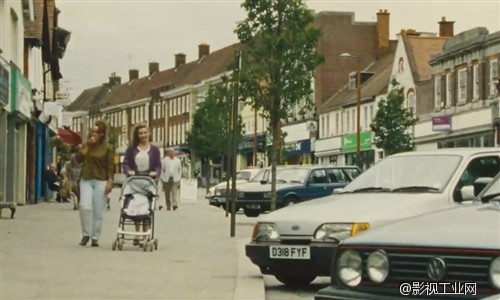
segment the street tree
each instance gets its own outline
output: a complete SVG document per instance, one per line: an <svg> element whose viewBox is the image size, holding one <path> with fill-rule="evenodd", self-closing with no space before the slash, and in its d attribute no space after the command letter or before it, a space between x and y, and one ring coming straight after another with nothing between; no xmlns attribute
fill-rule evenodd
<svg viewBox="0 0 500 300"><path fill-rule="evenodd" d="M231 91L225 79L222 84L214 85L210 86L206 96L202 102L198 103L195 111L193 115L193 123L190 131L187 132L186 138L188 146L193 150L196 156L207 162L212 161L229 154L229 146L232 136L229 127L229 122L231 106ZM237 128L237 140L241 138L242 125L240 121ZM209 187L208 183L209 177L207 174L207 191ZM209 166L208 174L210 174L210 163Z"/></svg>
<svg viewBox="0 0 500 300"><path fill-rule="evenodd" d="M247 14L246 18L237 24L235 31L241 43L245 46L243 55L244 59L241 77L241 95L243 99L248 100L253 107L261 110L264 117L269 120L269 130L273 138L273 143L271 153L272 180L271 197L271 211L276 209L276 169L278 148L280 144L281 120L287 118L292 108L302 102L305 108L312 108L312 90L311 85L315 67L323 61L323 57L315 50L322 32L313 26L314 15L307 7L304 0L245 0L241 5Z"/></svg>
<svg viewBox="0 0 500 300"><path fill-rule="evenodd" d="M410 130L416 123L418 119L411 110L405 107L404 87L400 86L396 80L391 81L391 88L386 98L381 100L378 105L378 110L370 126L374 136L374 141L376 146L384 150L386 156L389 155L412 150L414 146L414 137Z"/></svg>

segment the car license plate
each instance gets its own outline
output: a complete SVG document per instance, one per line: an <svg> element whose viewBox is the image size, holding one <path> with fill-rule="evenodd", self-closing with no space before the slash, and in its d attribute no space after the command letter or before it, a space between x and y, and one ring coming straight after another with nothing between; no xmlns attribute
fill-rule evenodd
<svg viewBox="0 0 500 300"><path fill-rule="evenodd" d="M247 207L245 208L254 209L260 209L260 205L250 204L245 206Z"/></svg>
<svg viewBox="0 0 500 300"><path fill-rule="evenodd" d="M288 246L270 246L270 258L283 259L310 259L310 247L308 246L290 246L286 245Z"/></svg>

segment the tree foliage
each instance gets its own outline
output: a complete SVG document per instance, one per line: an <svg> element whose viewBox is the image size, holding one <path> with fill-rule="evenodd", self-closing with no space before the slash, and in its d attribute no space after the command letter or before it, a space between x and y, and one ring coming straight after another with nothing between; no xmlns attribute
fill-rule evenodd
<svg viewBox="0 0 500 300"><path fill-rule="evenodd" d="M272 161L272 189L271 210L275 210L276 192L276 167L280 126L281 120L286 118L293 107L302 100L307 108L312 106L312 90L311 85L315 67L323 61L323 57L315 50L321 34L320 30L312 26L314 19L312 12L307 8L304 0L245 0L242 5L247 14L246 18L238 24L235 31L241 43L245 46L244 59L241 77L241 96L249 101L253 108L262 109L263 116L269 120L270 130L273 136Z"/></svg>
<svg viewBox="0 0 500 300"><path fill-rule="evenodd" d="M391 84L392 87L386 99L382 99L378 105L378 110L370 127L374 134L374 141L376 146L384 150L385 155L389 155L412 150L414 146L413 134L409 130L419 120L414 115L412 111L405 107L404 87L400 86L398 82L393 80Z"/></svg>
<svg viewBox="0 0 500 300"><path fill-rule="evenodd" d="M193 116L193 123L190 131L188 131L186 137L188 146L195 152L198 157L213 160L219 156L228 154L228 146L232 133L229 128L228 124L230 116L231 104L231 92L226 84L215 85L210 86L207 95L203 101L197 104L196 110ZM241 137L242 126L240 121L237 128L238 141Z"/></svg>

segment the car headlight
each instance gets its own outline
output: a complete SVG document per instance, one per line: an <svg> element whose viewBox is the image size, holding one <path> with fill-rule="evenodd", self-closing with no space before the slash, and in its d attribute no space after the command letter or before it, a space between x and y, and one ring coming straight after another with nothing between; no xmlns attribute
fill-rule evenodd
<svg viewBox="0 0 500 300"><path fill-rule="evenodd" d="M244 199L245 193L243 192L237 192L237 198L242 199Z"/></svg>
<svg viewBox="0 0 500 300"><path fill-rule="evenodd" d="M331 240L340 241L345 239L358 233L369 229L370 227L369 223L326 223L319 226L316 230L314 234L314 239L321 240Z"/></svg>
<svg viewBox="0 0 500 300"><path fill-rule="evenodd" d="M277 229L277 225L274 223L256 223L253 228L252 235L252 240L258 241L269 240L275 240L279 238L279 234Z"/></svg>
<svg viewBox="0 0 500 300"><path fill-rule="evenodd" d="M389 271L389 263L388 258L384 250L377 250L369 255L367 259L367 267L366 265L368 275L371 280L377 283L381 283L387 278Z"/></svg>
<svg viewBox="0 0 500 300"><path fill-rule="evenodd" d="M337 269L338 277L342 282L344 284L350 287L354 287L358 285L362 279L362 259L360 255L356 252L352 250L348 250L341 253L337 261Z"/></svg>
<svg viewBox="0 0 500 300"><path fill-rule="evenodd" d="M263 198L270 199L271 197L271 192L266 192L263 194Z"/></svg>
<svg viewBox="0 0 500 300"><path fill-rule="evenodd" d="M490 279L495 288L500 289L500 256L495 259L492 262L489 269Z"/></svg>

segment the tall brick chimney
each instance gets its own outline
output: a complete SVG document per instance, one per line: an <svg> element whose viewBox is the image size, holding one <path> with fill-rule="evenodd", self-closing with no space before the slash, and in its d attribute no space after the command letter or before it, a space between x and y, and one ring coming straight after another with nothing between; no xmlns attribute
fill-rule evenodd
<svg viewBox="0 0 500 300"><path fill-rule="evenodd" d="M207 44L205 43L201 43L203 44L198 45L198 59L200 59L204 56L208 56L210 53L210 46Z"/></svg>
<svg viewBox="0 0 500 300"><path fill-rule="evenodd" d="M186 63L186 55L183 53L177 53L179 54L175 54L175 68L179 67L181 65Z"/></svg>
<svg viewBox="0 0 500 300"><path fill-rule="evenodd" d="M139 70L135 69L130 69L129 72L129 81L131 81L139 78Z"/></svg>
<svg viewBox="0 0 500 300"><path fill-rule="evenodd" d="M157 62L150 62L149 65L149 76L153 75L155 73L159 72L159 63Z"/></svg>
<svg viewBox="0 0 500 300"><path fill-rule="evenodd" d="M439 36L442 37L450 37L454 36L454 22L456 21L446 21L446 17L445 19L444 15L439 23Z"/></svg>
<svg viewBox="0 0 500 300"><path fill-rule="evenodd" d="M377 14L377 25L376 23L377 31L377 39L378 43L377 44L379 49L382 48L389 48L390 23L390 14L387 10L383 10L381 8Z"/></svg>
<svg viewBox="0 0 500 300"><path fill-rule="evenodd" d="M115 72L114 72L110 75L109 80L109 87L115 86L116 85L120 85L121 83L121 77L118 76L117 77Z"/></svg>

